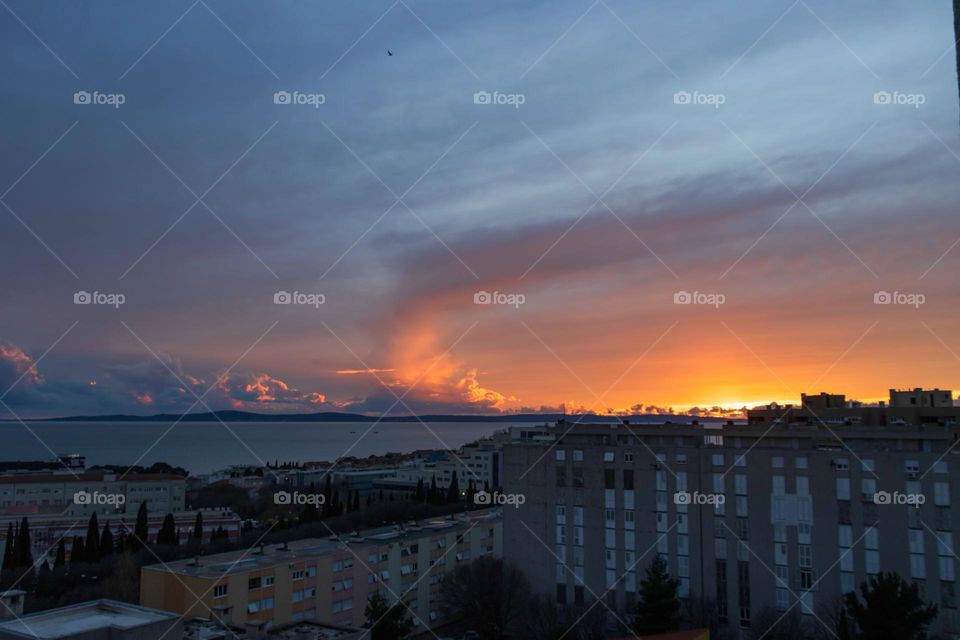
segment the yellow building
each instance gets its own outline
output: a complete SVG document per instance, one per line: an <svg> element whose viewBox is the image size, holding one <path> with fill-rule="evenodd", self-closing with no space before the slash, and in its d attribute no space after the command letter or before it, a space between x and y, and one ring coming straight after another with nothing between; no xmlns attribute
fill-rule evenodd
<svg viewBox="0 0 960 640"><path fill-rule="evenodd" d="M188 618L215 618L232 625L269 627L304 620L311 620L338 625L358 627L365 623L364 611L369 596L378 591L391 603L402 597L417 625L433 626L441 622L439 582L442 576L463 563L484 555L502 557L502 520L499 508L359 532L349 536L307 539L159 565L142 567L140 601L142 605L181 614Z"/></svg>

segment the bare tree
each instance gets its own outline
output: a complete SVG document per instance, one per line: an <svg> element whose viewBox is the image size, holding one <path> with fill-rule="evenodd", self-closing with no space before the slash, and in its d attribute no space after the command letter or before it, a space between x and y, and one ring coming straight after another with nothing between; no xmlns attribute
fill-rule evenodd
<svg viewBox="0 0 960 640"><path fill-rule="evenodd" d="M547 597L538 596L531 599L524 620L522 637L532 640L602 640L607 637L605 610L601 607L558 605Z"/></svg>
<svg viewBox="0 0 960 640"><path fill-rule="evenodd" d="M447 614L463 623L466 628L477 633L480 640L499 640L506 637L522 624L522 619L527 610L530 599L530 585L525 576L517 569L503 560L485 556L460 566L443 577L441 583L442 605Z"/></svg>
<svg viewBox="0 0 960 640"><path fill-rule="evenodd" d="M770 607L764 607L757 612L751 623L753 639L758 640L817 640L817 634L810 621L807 617L801 615L799 608L795 608L784 614Z"/></svg>

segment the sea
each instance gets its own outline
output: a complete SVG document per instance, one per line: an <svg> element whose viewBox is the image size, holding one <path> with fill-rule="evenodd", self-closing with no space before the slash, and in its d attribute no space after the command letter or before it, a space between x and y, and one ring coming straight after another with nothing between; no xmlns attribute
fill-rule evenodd
<svg viewBox="0 0 960 640"><path fill-rule="evenodd" d="M455 448L509 427L509 423L457 422L400 423L274 422L245 422L221 424L217 422L181 422L175 426L162 422L26 422L22 424L18 422L0 422L0 461L48 460L64 454L79 454L85 456L87 465L110 464L148 466L156 462L164 462L187 469L191 474L203 474L237 464L258 465L277 462L331 461L342 456L362 457L421 449Z"/></svg>

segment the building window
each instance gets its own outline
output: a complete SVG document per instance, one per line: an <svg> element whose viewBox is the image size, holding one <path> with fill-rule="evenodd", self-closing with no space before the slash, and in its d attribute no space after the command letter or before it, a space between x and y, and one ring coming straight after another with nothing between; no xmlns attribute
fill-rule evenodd
<svg viewBox="0 0 960 640"><path fill-rule="evenodd" d="M262 585L262 580L260 576L248 579L248 590L259 589Z"/></svg>
<svg viewBox="0 0 960 640"><path fill-rule="evenodd" d="M214 598L221 598L227 596L228 592L228 585L224 583L225 584L219 584L214 587Z"/></svg>
<svg viewBox="0 0 960 640"><path fill-rule="evenodd" d="M565 461L566 457L565 453L566 454L565 450L559 448L555 450L555 460L558 461Z"/></svg>

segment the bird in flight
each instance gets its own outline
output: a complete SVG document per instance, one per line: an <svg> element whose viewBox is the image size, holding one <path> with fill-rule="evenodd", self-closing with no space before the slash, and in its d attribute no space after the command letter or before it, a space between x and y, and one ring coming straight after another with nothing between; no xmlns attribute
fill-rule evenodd
<svg viewBox="0 0 960 640"><path fill-rule="evenodd" d="M387 50L387 54L392 57L393 55L393 53L389 50Z"/></svg>

